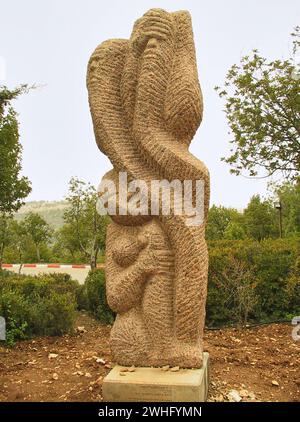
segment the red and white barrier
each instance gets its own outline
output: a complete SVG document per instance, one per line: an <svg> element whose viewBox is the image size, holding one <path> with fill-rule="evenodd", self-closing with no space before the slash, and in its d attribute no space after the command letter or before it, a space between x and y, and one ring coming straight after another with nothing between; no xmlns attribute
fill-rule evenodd
<svg viewBox="0 0 300 422"><path fill-rule="evenodd" d="M41 269L45 268L70 269L91 269L90 265L82 264L24 264L23 263L22 268L34 268ZM19 268L21 264L2 264L2 268ZM104 264L99 264L98 263L97 268L104 268Z"/></svg>

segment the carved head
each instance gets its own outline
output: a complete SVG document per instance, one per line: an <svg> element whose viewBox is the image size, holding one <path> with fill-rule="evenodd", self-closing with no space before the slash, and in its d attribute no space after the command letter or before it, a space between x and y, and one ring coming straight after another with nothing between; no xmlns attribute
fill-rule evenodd
<svg viewBox="0 0 300 422"><path fill-rule="evenodd" d="M169 13L161 9L151 9L136 21L129 41L121 83L121 94L123 105L128 119L137 135L143 129L142 122L165 129L177 140L189 144L195 133L202 119L203 105L197 70L191 19L190 15L186 10L173 13ZM141 108L146 102L146 107Z"/></svg>
<svg viewBox="0 0 300 422"><path fill-rule="evenodd" d="M96 138L99 147L110 159L117 170L123 170L127 166L126 157L121 156L123 149L127 148L127 157L134 153L134 146L147 131L163 130L171 141L189 145L202 119L203 107L202 95L198 79L195 52L190 14L186 11L169 13L161 9L151 9L135 22L130 40L108 40L99 45L91 56L88 67L87 82L91 112L93 119Z"/></svg>

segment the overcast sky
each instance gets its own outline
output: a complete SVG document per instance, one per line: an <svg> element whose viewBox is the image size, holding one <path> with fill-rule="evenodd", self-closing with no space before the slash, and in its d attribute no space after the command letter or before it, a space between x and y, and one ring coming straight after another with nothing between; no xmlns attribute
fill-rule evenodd
<svg viewBox="0 0 300 422"><path fill-rule="evenodd" d="M109 38L128 38L135 20L152 7L159 7L171 11L186 9L191 13L197 54L199 76L204 98L204 119L192 143L191 151L207 164L211 174L212 194L211 203L243 208L254 193L266 194L266 180L249 180L229 174L229 166L220 161L220 157L228 154L230 138L221 100L213 89L215 85L221 85L229 67L254 48L258 48L262 55L270 59L288 57L291 51L290 34L295 26L300 23L300 3L296 0L188 0L184 1L168 0L45 0L7 1L0 0L1 23L0 28L0 55L6 61L6 80L0 82L11 87L21 83L37 84L43 86L19 99L14 105L19 113L21 140L23 147L23 171L32 182L33 190L28 200L61 200L67 192L68 182L73 175L97 185L105 172L111 168L109 160L96 147L88 105L85 81L87 63L90 55L98 44Z"/></svg>

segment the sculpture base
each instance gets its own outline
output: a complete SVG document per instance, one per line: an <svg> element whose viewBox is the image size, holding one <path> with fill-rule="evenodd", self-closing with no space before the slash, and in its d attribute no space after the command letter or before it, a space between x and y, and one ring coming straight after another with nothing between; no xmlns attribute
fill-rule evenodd
<svg viewBox="0 0 300 422"><path fill-rule="evenodd" d="M143 367L135 368L135 372L119 372L125 367L115 366L104 379L102 391L103 395L103 400L109 402L203 402L207 399L209 380L209 353L203 353L203 365L201 369L181 369L175 373L170 370L164 371L160 368L149 368Z"/></svg>

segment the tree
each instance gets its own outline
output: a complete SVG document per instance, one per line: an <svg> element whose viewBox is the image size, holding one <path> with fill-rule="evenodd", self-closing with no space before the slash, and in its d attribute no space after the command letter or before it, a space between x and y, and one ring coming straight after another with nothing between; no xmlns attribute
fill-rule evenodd
<svg viewBox="0 0 300 422"><path fill-rule="evenodd" d="M283 224L283 231L285 236L289 236L300 235L300 178L293 183L287 182L281 186L276 188L274 193L273 200L274 202L280 200L282 208Z"/></svg>
<svg viewBox="0 0 300 422"><path fill-rule="evenodd" d="M11 225L12 217L7 215L3 213L0 213L0 269L2 268L5 249L10 245L11 241Z"/></svg>
<svg viewBox="0 0 300 422"><path fill-rule="evenodd" d="M245 224L245 228L248 236L259 241L269 237L274 237L278 235L277 215L272 203L266 200L262 201L259 195L254 195L251 199L247 207L244 211Z"/></svg>
<svg viewBox="0 0 300 422"><path fill-rule="evenodd" d="M227 226L224 233L224 239L233 240L239 240L244 239L246 238L246 234L245 229L242 224L238 222L232 221Z"/></svg>
<svg viewBox="0 0 300 422"><path fill-rule="evenodd" d="M41 244L46 242L50 240L52 232L50 227L44 219L38 214L30 212L26 216L24 220L24 225L25 231L29 237L30 237L34 244L36 249L36 253L37 261L40 262L40 248Z"/></svg>
<svg viewBox="0 0 300 422"><path fill-rule="evenodd" d="M297 27L292 35L293 43L293 53L288 60L276 60L269 62L259 54L258 50L253 50L251 54L242 58L239 65L234 64L230 69L227 74L224 88L216 87L219 96L225 100L225 112L233 138L231 141L232 147L230 156L222 159L233 167L230 172L240 175L245 169L250 176L257 176L263 168L265 178L276 173L282 174L291 179L297 178L300 171L300 108L299 83L300 75L295 58L300 45L300 27Z"/></svg>
<svg viewBox="0 0 300 422"><path fill-rule="evenodd" d="M79 241L78 242L78 237L74 229L74 225L69 223L65 223L62 227L57 230L55 234L55 242L53 246L53 252L55 256L59 256L59 258L69 261L70 259L74 262L78 257L77 251L79 252L81 257L83 255L85 260L85 255L82 253Z"/></svg>
<svg viewBox="0 0 300 422"><path fill-rule="evenodd" d="M18 254L18 261L20 265L19 268L19 274L21 271L24 260L24 255L26 251L28 239L28 235L26 226L23 220L19 222L13 219L12 218L10 227L11 229L10 234L11 238L10 239L10 243L16 250Z"/></svg>
<svg viewBox="0 0 300 422"><path fill-rule="evenodd" d="M28 87L24 85L11 91L4 87L0 87L0 213L9 214L18 210L31 190L30 183L26 177L20 176L21 166L21 159L22 147L19 141L19 133L17 115L13 108L11 107L10 102L21 94L28 91Z"/></svg>
<svg viewBox="0 0 300 422"><path fill-rule="evenodd" d="M206 230L206 238L209 240L216 240L223 239L227 228L230 223L235 222L238 224L242 223L243 215L233 208L228 208L221 206L217 206L213 205L209 211L208 222Z"/></svg>
<svg viewBox="0 0 300 422"><path fill-rule="evenodd" d="M108 221L108 217L99 215L96 208L98 197L96 190L93 186L82 181L76 178L72 178L69 185L69 193L66 199L70 205L65 212L64 217L65 223L69 225L68 231L72 230L76 239L68 237L72 244L71 249L77 244L80 250L89 261L92 269L96 268L99 251L105 247L106 228Z"/></svg>

